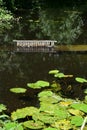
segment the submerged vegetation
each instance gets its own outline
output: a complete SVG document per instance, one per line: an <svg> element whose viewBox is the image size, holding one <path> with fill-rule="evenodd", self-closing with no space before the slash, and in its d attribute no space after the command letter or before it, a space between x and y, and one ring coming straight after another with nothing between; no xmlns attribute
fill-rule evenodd
<svg viewBox="0 0 87 130"><path fill-rule="evenodd" d="M46 81L40 80L34 83L28 83L27 86L33 89L41 89L41 91L37 94L39 101L39 107L29 106L22 108L16 110L11 113L11 116L6 115L4 111L6 110L6 106L2 104L0 106L0 114L1 112L0 119L0 128L4 130L11 130L9 129L16 130L35 130L33 129L42 130L82 130L86 130L87 128L87 105L87 90L85 87L84 91L85 95L85 99L82 101L78 99L74 99L68 98L62 92L62 82L67 82L66 79L68 78L72 78L75 76L71 75L66 75L62 73L58 70L53 70L49 71L50 76L51 75L54 75L55 79L56 78L58 79L52 82L51 83ZM19 88L15 87L17 88L11 88L10 91L14 93L25 93L27 90L27 88ZM78 83L82 83L80 84L87 83L87 80L83 78L79 77L76 77L75 80Z"/></svg>

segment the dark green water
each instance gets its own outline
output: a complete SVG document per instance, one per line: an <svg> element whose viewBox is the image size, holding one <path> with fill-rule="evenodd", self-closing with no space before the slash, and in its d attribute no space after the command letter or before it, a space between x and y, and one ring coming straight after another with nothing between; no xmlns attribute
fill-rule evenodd
<svg viewBox="0 0 87 130"><path fill-rule="evenodd" d="M0 54L0 103L2 103L6 104L9 109L9 110L13 110L17 108L23 107L28 105L32 105L37 106L38 104L37 98L36 97L37 91L30 89L28 91L26 95L24 94L15 94L10 92L9 89L13 87L24 87L28 88L27 85L27 83L31 82L35 82L38 80L43 80L52 81L52 77L49 76L48 71L52 69L58 69L62 72L66 74L74 74L74 76L79 76L85 78L87 77L87 68L86 70L87 62L87 53L83 54L77 53L54 53L34 53L36 52L29 53L25 53L7 52L3 52L1 56ZM79 97L84 96L83 95L81 91L77 93L78 89L76 88L74 91L73 95L70 96L73 97Z"/></svg>

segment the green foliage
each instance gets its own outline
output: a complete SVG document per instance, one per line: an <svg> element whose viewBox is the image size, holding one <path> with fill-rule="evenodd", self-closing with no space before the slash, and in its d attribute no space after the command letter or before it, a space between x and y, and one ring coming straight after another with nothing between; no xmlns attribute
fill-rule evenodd
<svg viewBox="0 0 87 130"><path fill-rule="evenodd" d="M87 112L87 103L84 99L83 101L66 98L63 97L59 95L58 91L54 91L53 89L57 87L49 87L50 83L46 81L39 80L38 82L28 84L29 86L30 87L34 89L40 88L48 86L48 88L43 88L45 89L38 93L38 98L40 102L38 109L37 107L35 107L31 106L23 108L17 109L17 110L12 112L10 117L4 114L3 111L7 109L6 108L2 103L0 106L0 113L1 111L0 120L0 128L4 130L10 130L8 129L19 130L35 129L40 130L67 130L74 129L76 130L82 128L84 124L84 129L86 129L87 127L87 123L86 125L87 119L85 120ZM10 90L17 93L22 92L25 90L21 91L21 88L13 88ZM49 74L53 74L55 78L56 73L57 74L60 74L60 72L56 70L51 70ZM68 75L62 74L65 76L61 77L57 76L58 79L60 80L64 78L70 77L71 79L72 75ZM18 89L17 90L17 91L14 90Z"/></svg>
<svg viewBox="0 0 87 130"><path fill-rule="evenodd" d="M74 124L76 126L81 126L83 122L83 118L80 116L72 116L71 119L71 124Z"/></svg>
<svg viewBox="0 0 87 130"><path fill-rule="evenodd" d="M50 127L46 128L42 130L60 130L55 128Z"/></svg>
<svg viewBox="0 0 87 130"><path fill-rule="evenodd" d="M27 86L31 88L35 89L38 88L36 89L43 87L49 87L49 82L40 80L34 83L28 83Z"/></svg>
<svg viewBox="0 0 87 130"><path fill-rule="evenodd" d="M6 9L8 8L4 7L4 5L2 0L0 0L0 36L2 36L3 37L3 33L4 33L4 37L5 37L6 30L10 30L12 27L13 16L11 12ZM5 38L2 38L4 39L5 39Z"/></svg>
<svg viewBox="0 0 87 130"><path fill-rule="evenodd" d="M55 74L59 72L59 70L51 70L50 69L49 74Z"/></svg>
<svg viewBox="0 0 87 130"><path fill-rule="evenodd" d="M26 91L26 89L24 88L11 88L10 91L14 93L25 93Z"/></svg>
<svg viewBox="0 0 87 130"><path fill-rule="evenodd" d="M7 109L5 105L1 104L0 105L0 112L2 112L2 111Z"/></svg>
<svg viewBox="0 0 87 130"><path fill-rule="evenodd" d="M6 9L0 8L0 29L1 27L0 31L0 35L7 29L11 29L12 25L11 26L11 22L13 18L12 14L8 11Z"/></svg>
<svg viewBox="0 0 87 130"><path fill-rule="evenodd" d="M87 94L87 89L85 89L84 93Z"/></svg>
<svg viewBox="0 0 87 130"><path fill-rule="evenodd" d="M5 123L5 127L4 125L5 130L12 130L10 129L14 130L16 129L19 130L24 130L22 125L20 123L12 122L9 122Z"/></svg>
<svg viewBox="0 0 87 130"><path fill-rule="evenodd" d="M54 77L63 78L66 76L62 73L58 73L54 75Z"/></svg>
<svg viewBox="0 0 87 130"><path fill-rule="evenodd" d="M77 11L64 10L64 11L62 14L61 9L57 9L56 11L52 10L52 7L51 9L41 10L40 11L40 16L39 21L40 21L39 25L42 30L43 33L48 36L52 39L56 39L59 45L60 44L70 44L74 43L74 42L79 36L82 32L82 30L83 22L79 12ZM59 12L57 16L56 12ZM52 12L51 14L50 16L50 12Z"/></svg>
<svg viewBox="0 0 87 130"><path fill-rule="evenodd" d="M80 83L85 83L86 82L87 84L87 80L83 78L77 77L76 76L75 80Z"/></svg>
<svg viewBox="0 0 87 130"><path fill-rule="evenodd" d="M39 111L37 108L33 107L26 107L24 108L18 109L15 111L11 113L11 117L13 121L14 120L22 119L28 116L32 116L34 113L38 113Z"/></svg>
<svg viewBox="0 0 87 130"><path fill-rule="evenodd" d="M34 129L40 130L39 129L43 128L44 125L45 124L39 121L33 122L35 121L27 121L22 124L27 128Z"/></svg>
<svg viewBox="0 0 87 130"><path fill-rule="evenodd" d="M66 75L63 73L62 73L58 70L53 70L49 71L49 74L54 74L54 77L62 79L60 78L68 78L69 76L69 78L74 76L72 75Z"/></svg>
<svg viewBox="0 0 87 130"><path fill-rule="evenodd" d="M86 113L87 113L87 104L81 103L75 103L71 105L72 108L80 110Z"/></svg>

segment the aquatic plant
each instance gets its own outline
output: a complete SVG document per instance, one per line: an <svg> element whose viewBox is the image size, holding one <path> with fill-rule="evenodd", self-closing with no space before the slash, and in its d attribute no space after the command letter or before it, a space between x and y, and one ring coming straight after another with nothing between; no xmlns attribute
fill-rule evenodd
<svg viewBox="0 0 87 130"><path fill-rule="evenodd" d="M54 85L46 81L40 80L38 81L34 83L28 83L27 86L33 89L39 89L45 87L43 88L45 89L38 93L38 98L40 102L40 106L38 108L33 106L29 106L24 108L17 109L17 110L12 112L11 115L11 122L10 126L14 126L16 127L20 126L20 129L22 130L23 129L28 130L26 129L49 130L66 130L75 129L77 130L81 128L81 130L86 129L87 127L87 123L86 125L87 119L86 120L87 110L87 103L85 100L81 101L76 99L64 98L60 95L59 95L58 91L62 90L54 91L54 88L57 88L58 84L57 86L58 83L53 83L57 85ZM62 74L58 71L60 70L52 70L48 72L50 73L49 74L55 75L53 76L59 79L58 81L64 78L70 77L71 78L74 76L70 75L66 75L62 73ZM17 93L21 92L21 88L15 89L11 88L10 91ZM86 79L80 79L76 78L76 82L78 82L80 80L81 83L86 82ZM86 89L85 92L86 94ZM22 91L25 92L27 91ZM16 90L18 91L15 91ZM21 123L18 123L19 122Z"/></svg>

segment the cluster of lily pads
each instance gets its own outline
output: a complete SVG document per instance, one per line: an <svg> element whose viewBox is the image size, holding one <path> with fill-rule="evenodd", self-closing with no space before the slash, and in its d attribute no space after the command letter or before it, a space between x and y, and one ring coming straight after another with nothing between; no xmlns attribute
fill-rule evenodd
<svg viewBox="0 0 87 130"><path fill-rule="evenodd" d="M39 89L44 87L44 90L43 90L37 94L39 95L37 95L40 102L40 107L38 108L33 106L29 106L24 108L18 109L17 110L12 112L11 115L11 117L7 117L9 116L3 114L3 116L1 115L0 117L1 121L0 119L1 129L3 126L3 130L10 130L10 128L13 130L35 130L33 129L42 130L86 130L87 128L87 89L85 89L85 99L82 101L78 99L75 99L65 98L58 94L58 92L61 88L59 83L52 83L52 84L47 81L40 80L34 83L28 83L27 86L34 89ZM74 76L72 75L66 75L62 73L59 72L59 70L53 70L49 71L49 74L53 74L54 76L55 77L59 79L64 78L70 77L70 78ZM10 91L16 93L24 93L28 90L24 88L11 88ZM75 80L80 83L87 83L87 80L83 78L79 77L76 77ZM6 109L5 106L2 105L1 109L0 107L0 110L4 110ZM57 91L54 91L54 87L55 89L58 87ZM4 124L3 122L2 120L4 120Z"/></svg>

